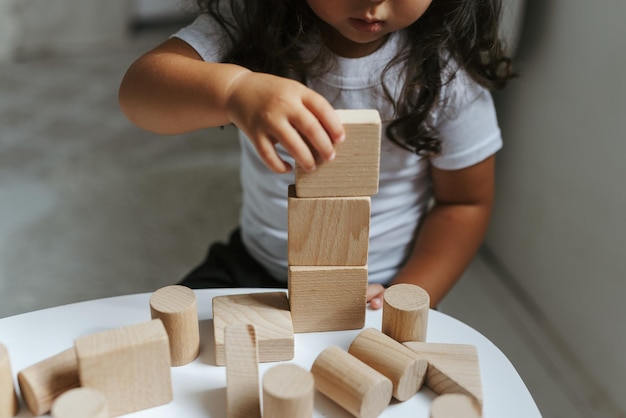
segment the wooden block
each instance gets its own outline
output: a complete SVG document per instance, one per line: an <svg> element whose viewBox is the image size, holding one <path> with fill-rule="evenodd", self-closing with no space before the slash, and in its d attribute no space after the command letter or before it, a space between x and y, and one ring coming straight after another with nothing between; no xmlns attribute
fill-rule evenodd
<svg viewBox="0 0 626 418"><path fill-rule="evenodd" d="M254 325L239 323L226 326L224 331L225 337L225 351L227 386L226 394L227 402L227 418L261 418L259 387L258 360L258 345Z"/></svg>
<svg viewBox="0 0 626 418"><path fill-rule="evenodd" d="M82 386L100 391L106 397L111 416L118 416L168 403L173 399L173 394L171 377L169 343L167 334L162 322L158 319L147 322L115 329L81 337L75 340L75 347L77 356L80 381Z"/></svg>
<svg viewBox="0 0 626 418"><path fill-rule="evenodd" d="M381 119L377 110L363 109L365 110L336 110L345 128L346 139L343 143L335 145L336 157L332 162L320 163L314 171L307 172L297 165L295 172L296 192L298 197L370 196L376 194L378 190L380 159L381 129Z"/></svg>
<svg viewBox="0 0 626 418"><path fill-rule="evenodd" d="M377 417L387 406L391 400L393 388L392 382L388 378L353 356L338 347L332 346L321 352L312 365L311 372L315 379L315 385L318 390L356 417L364 418Z"/></svg>
<svg viewBox="0 0 626 418"><path fill-rule="evenodd" d="M181 366L192 362L198 356L200 348L199 327L196 296L193 290L184 286L175 285L162 288L152 294L150 300L151 317L162 321L169 337L171 361L172 366Z"/></svg>
<svg viewBox="0 0 626 418"><path fill-rule="evenodd" d="M263 418L311 418L313 413L314 393L315 388L313 375L308 371L294 364L282 364L272 368L266 372L263 378Z"/></svg>
<svg viewBox="0 0 626 418"><path fill-rule="evenodd" d="M410 284L396 284L386 289L383 298L383 309L382 332L394 339L402 343L408 341L426 341L427 332L428 316L430 301L429 295L425 290L418 286Z"/></svg>
<svg viewBox="0 0 626 418"><path fill-rule="evenodd" d="M285 292L268 292L264 293L218 296L213 298L213 317L216 363L219 367L225 365L224 344L224 329L229 325L241 323L246 324L254 324L259 348L259 362L266 362L292 360L294 356L294 333L288 299Z"/></svg>
<svg viewBox="0 0 626 418"><path fill-rule="evenodd" d="M54 402L52 408L52 418L109 418L108 404L106 399L102 393L93 389L81 387L70 390L58 397Z"/></svg>
<svg viewBox="0 0 626 418"><path fill-rule="evenodd" d="M393 396L400 401L406 401L419 391L424 381L428 365L427 361L416 353L378 330L369 328L362 331L352 342L348 350L350 354L359 359L390 379L393 384Z"/></svg>
<svg viewBox="0 0 626 418"><path fill-rule="evenodd" d="M363 197L300 198L295 196L294 186L290 186L288 204L288 264L296 266L362 266L367 264L368 252L371 200L369 196Z"/></svg>
<svg viewBox="0 0 626 418"><path fill-rule="evenodd" d="M19 405L15 389L9 355L8 350L4 345L0 343L0 418L7 418L15 416L17 414Z"/></svg>
<svg viewBox="0 0 626 418"><path fill-rule="evenodd" d="M343 267L335 266L289 266L289 277L288 281L289 301L293 323L294 332L299 333L359 329L363 327L365 322L367 279L367 266L347 266Z"/></svg>
<svg viewBox="0 0 626 418"><path fill-rule="evenodd" d="M76 353L73 347L58 354L32 365L18 373L18 381L22 395L26 404L34 416L38 416L49 412L55 399L66 391L80 386Z"/></svg>
<svg viewBox="0 0 626 418"><path fill-rule="evenodd" d="M431 413L430 418L480 418L482 415L476 407L474 400L466 395L458 394L448 394L444 395L441 395L434 399L431 408Z"/></svg>
<svg viewBox="0 0 626 418"><path fill-rule="evenodd" d="M472 397L480 407L483 402L482 387L477 349L474 345L413 342L405 342L404 345L428 360L429 365L425 385L439 395L455 393L463 394Z"/></svg>

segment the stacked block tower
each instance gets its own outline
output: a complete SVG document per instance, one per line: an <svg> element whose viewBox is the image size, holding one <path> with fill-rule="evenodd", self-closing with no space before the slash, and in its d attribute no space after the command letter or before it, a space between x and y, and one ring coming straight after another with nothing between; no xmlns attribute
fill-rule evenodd
<svg viewBox="0 0 626 418"><path fill-rule="evenodd" d="M347 135L345 141L336 145L336 157L334 161L319 165L315 171L306 172L296 165L295 185L290 186L288 202L288 224L289 302L295 333L359 329L364 327L368 271L367 263L371 206L371 198L378 190L380 160L381 120L377 110L337 110Z"/></svg>

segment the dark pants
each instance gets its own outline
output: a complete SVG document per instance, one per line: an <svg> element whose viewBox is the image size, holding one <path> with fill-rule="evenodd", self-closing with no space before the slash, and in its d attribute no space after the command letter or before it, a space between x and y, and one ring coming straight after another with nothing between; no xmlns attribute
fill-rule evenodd
<svg viewBox="0 0 626 418"><path fill-rule="evenodd" d="M192 289L213 288L286 288L288 283L277 280L272 276L249 254L242 241L239 227L232 232L228 243L215 243L210 246L207 256L203 262L185 276L179 283Z"/></svg>

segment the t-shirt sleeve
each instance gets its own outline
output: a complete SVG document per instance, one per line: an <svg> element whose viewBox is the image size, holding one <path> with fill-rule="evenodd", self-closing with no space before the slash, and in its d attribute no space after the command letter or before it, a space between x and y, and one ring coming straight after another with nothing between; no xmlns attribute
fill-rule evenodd
<svg viewBox="0 0 626 418"><path fill-rule="evenodd" d="M195 19L191 24L181 29L170 37L177 38L189 44L202 58L206 62L222 62L226 50L231 46L232 42L227 34L220 24L212 17L206 14L202 14Z"/></svg>
<svg viewBox="0 0 626 418"><path fill-rule="evenodd" d="M459 70L454 77L442 90L445 105L435 117L435 125L441 138L442 150L441 154L431 159L432 164L438 168L446 170L455 170L465 168L480 162L497 152L502 146L501 132L498 123L493 100L489 91L471 79L465 71Z"/></svg>

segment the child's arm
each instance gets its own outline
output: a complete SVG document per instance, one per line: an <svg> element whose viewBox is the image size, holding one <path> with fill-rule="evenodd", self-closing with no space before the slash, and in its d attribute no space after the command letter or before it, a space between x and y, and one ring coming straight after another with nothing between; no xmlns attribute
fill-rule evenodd
<svg viewBox="0 0 626 418"><path fill-rule="evenodd" d="M204 62L195 50L181 40L172 38L138 59L128 70L120 86L119 100L122 110L131 121L141 128L163 134L176 134L233 123L239 127L253 142L261 158L274 171L283 172L292 168L280 159L274 147L275 143L281 143L292 157L305 169L313 169L315 165L315 154L327 161L334 157L333 143L341 141L344 135L343 128L332 106L320 95L295 81L271 75L252 72L238 65Z"/></svg>
<svg viewBox="0 0 626 418"><path fill-rule="evenodd" d="M434 192L435 205L426 216L417 237L412 254L405 265L391 283L410 283L418 285L425 289L430 295L431 307L435 307L451 289L474 257L485 235L493 206L495 157L492 156L482 162L468 168L454 171L445 171L433 167L431 170ZM370 285L368 289L368 301L373 309L382 307L382 295L383 289L381 285Z"/></svg>

